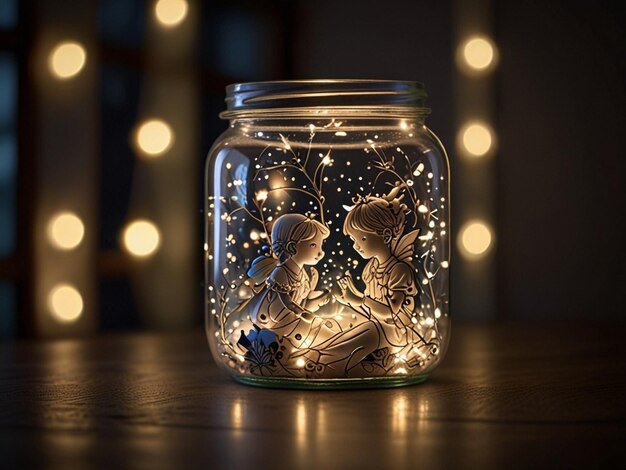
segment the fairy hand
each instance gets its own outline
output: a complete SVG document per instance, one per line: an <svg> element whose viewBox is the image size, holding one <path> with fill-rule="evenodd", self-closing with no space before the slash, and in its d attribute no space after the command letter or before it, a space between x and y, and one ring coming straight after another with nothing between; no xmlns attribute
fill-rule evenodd
<svg viewBox="0 0 626 470"><path fill-rule="evenodd" d="M348 286L347 281L341 284L340 282L341 280L337 282L340 283L340 287L341 291L339 295L335 296L336 300L345 305L348 305L354 307L360 306L362 302L362 297L356 293L352 292ZM341 285L344 284L344 286Z"/></svg>
<svg viewBox="0 0 626 470"><path fill-rule="evenodd" d="M354 282L352 277L351 276L347 276L346 278L348 287L352 293L357 294L359 293L359 291Z"/></svg>
<svg viewBox="0 0 626 470"><path fill-rule="evenodd" d="M358 296L360 295L360 293L353 280L351 276L347 275L337 281L343 292L344 291L348 291Z"/></svg>
<svg viewBox="0 0 626 470"><path fill-rule="evenodd" d="M332 297L333 296L329 293L331 292L326 292L323 296L319 298L317 302L319 307L327 304L330 300Z"/></svg>

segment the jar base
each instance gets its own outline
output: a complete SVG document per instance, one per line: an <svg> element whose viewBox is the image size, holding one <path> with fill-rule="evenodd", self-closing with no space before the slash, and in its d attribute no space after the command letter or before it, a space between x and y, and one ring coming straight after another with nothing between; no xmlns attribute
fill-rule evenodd
<svg viewBox="0 0 626 470"><path fill-rule="evenodd" d="M269 388L292 389L338 390L343 389L360 389L393 388L414 385L425 382L429 378L427 374L415 376L391 377L349 378L327 379L309 379L269 377L260 377L236 375L232 377L238 382L247 385Z"/></svg>

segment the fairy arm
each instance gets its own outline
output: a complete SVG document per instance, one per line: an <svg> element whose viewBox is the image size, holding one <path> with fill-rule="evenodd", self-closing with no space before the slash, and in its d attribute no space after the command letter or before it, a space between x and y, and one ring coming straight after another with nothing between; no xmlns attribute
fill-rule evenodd
<svg viewBox="0 0 626 470"><path fill-rule="evenodd" d="M354 284L350 285L352 280L348 277L345 277L338 280L338 286L340 289L340 294L336 297L339 302L352 307L353 308L358 309L363 304L364 295L357 290Z"/></svg>
<svg viewBox="0 0 626 470"><path fill-rule="evenodd" d="M363 298L362 305L368 308L372 312L378 315L390 315L388 314L396 315L400 310L407 295L402 291L393 291L392 295L386 298L387 303L380 302L372 298L367 296Z"/></svg>
<svg viewBox="0 0 626 470"><path fill-rule="evenodd" d="M328 303L332 296L329 290L325 289L322 291L314 291L310 293L306 301L306 308L314 312L318 310L322 306Z"/></svg>

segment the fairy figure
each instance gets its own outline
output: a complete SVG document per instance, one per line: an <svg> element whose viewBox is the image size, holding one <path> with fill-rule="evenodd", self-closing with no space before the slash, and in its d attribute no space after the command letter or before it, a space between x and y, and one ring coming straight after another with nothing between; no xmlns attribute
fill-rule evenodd
<svg viewBox="0 0 626 470"><path fill-rule="evenodd" d="M343 231L354 241L354 249L364 258L369 260L361 274L366 287L361 293L349 275L339 280L341 292L336 299L358 311L363 312L377 322L382 335L397 356L405 356L416 346L421 353L422 346L432 346L431 335L426 339L417 310L420 291L415 267L412 263L416 239L419 234L419 228L404 235L406 220L407 206L401 202L403 196L398 196L401 186L396 186L388 194L381 197L367 196L360 196L354 201L355 205L351 207L344 222Z"/></svg>
<svg viewBox="0 0 626 470"><path fill-rule="evenodd" d="M317 264L324 257L323 242L330 233L328 228L318 221L300 214L285 214L276 219L271 232L273 256L261 256L252 262L248 275L261 288L251 305L250 315L253 323L289 340L294 347L300 347L306 342L311 343L319 333L324 320L314 314L333 297L328 290L316 290L319 279L318 271L312 266L308 273L305 267ZM331 328L340 331L336 323L331 322Z"/></svg>

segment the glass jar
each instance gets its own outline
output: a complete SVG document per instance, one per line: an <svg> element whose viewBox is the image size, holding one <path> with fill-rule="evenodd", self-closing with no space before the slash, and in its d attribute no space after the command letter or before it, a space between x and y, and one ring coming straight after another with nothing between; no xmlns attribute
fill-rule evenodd
<svg viewBox="0 0 626 470"><path fill-rule="evenodd" d="M308 80L235 84L227 87L227 110L220 115L231 124L213 145L206 163L206 329L214 359L238 381L260 386L314 388L386 387L423 382L444 356L450 334L449 287L450 246L449 239L449 164L442 144L423 122L430 111L422 105L426 94L421 83L371 80Z"/></svg>

